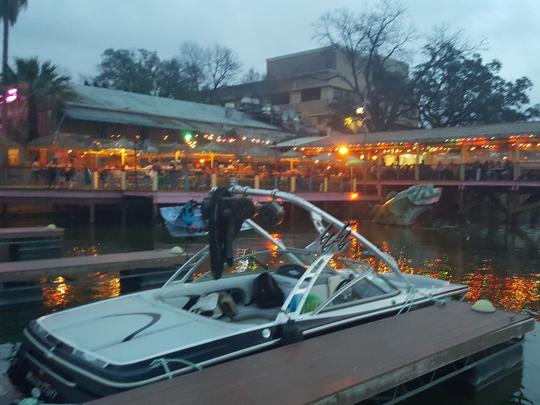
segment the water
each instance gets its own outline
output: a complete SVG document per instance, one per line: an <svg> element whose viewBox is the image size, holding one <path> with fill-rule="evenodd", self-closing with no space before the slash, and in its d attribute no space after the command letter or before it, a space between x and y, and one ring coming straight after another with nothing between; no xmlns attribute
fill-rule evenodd
<svg viewBox="0 0 540 405"><path fill-rule="evenodd" d="M473 226L465 227L447 227L438 229L381 227L361 222L355 224L358 230L397 259L403 271L422 274L468 284L471 289L469 299L489 298L501 308L517 311L527 309L540 312L540 230L526 228L512 233L508 229ZM122 293L118 274L93 274L68 280L61 277L51 280L40 280L46 297L42 304L0 311L0 343L19 341L24 324L37 316L95 300L115 296ZM537 323L536 330L527 337L525 344L524 367L522 371L474 395L462 393L453 383L446 383L415 398L410 403L521 404L540 403L540 328ZM170 237L163 227L100 225L93 227L58 223L66 226L64 254L70 256L158 248L180 244ZM313 233L305 226L307 218L297 217L278 228L277 233L289 243L301 245L312 239ZM251 234L243 237L238 244L254 238ZM50 223L51 219L43 218L38 221L42 224ZM358 253L354 245L350 250L353 255Z"/></svg>

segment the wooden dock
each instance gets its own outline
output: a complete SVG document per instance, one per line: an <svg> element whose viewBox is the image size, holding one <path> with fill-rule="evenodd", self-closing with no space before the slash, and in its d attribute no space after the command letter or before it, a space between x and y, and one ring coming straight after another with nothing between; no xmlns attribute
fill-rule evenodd
<svg viewBox="0 0 540 405"><path fill-rule="evenodd" d="M50 259L0 263L0 282L26 281L39 279L41 277L54 277L60 275L86 274L93 272L114 272L135 270L179 267L186 259L186 255L173 253L168 249L107 254L92 256L81 256Z"/></svg>
<svg viewBox="0 0 540 405"><path fill-rule="evenodd" d="M36 227L16 227L14 228L0 228L0 242L8 241L12 241L22 239L42 239L59 238L63 237L64 228Z"/></svg>
<svg viewBox="0 0 540 405"><path fill-rule="evenodd" d="M133 405L181 403L186 404L305 404L309 403L328 404L355 404L373 397L414 379L523 335L534 328L534 319L527 315L499 311L489 314L475 312L470 309L470 305L462 302L452 302L442 306L433 306L325 335L218 365L171 380L161 382L90 402L93 405Z"/></svg>
<svg viewBox="0 0 540 405"><path fill-rule="evenodd" d="M28 259L44 259L61 253L64 230L62 228L46 227L17 227L13 228L0 228L0 262L4 261Z"/></svg>

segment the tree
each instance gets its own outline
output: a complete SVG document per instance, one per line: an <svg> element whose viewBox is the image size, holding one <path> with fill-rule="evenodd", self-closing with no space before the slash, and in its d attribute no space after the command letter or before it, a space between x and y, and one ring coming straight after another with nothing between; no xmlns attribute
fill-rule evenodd
<svg viewBox="0 0 540 405"><path fill-rule="evenodd" d="M237 75L240 72L241 64L236 54L229 48L216 44L214 47L207 50L206 62L206 66L208 74L209 86L211 90L215 90L220 87L230 83Z"/></svg>
<svg viewBox="0 0 540 405"><path fill-rule="evenodd" d="M2 19L3 25L3 47L2 68L2 72L4 80L6 80L6 76L8 72L8 57L9 35L9 27L14 25L16 22L19 14L23 9L27 7L27 0L2 0L0 7L0 15Z"/></svg>
<svg viewBox="0 0 540 405"><path fill-rule="evenodd" d="M98 67L99 74L91 81L95 86L169 98L186 99L193 99L195 93L198 89L193 89L191 78L185 71L183 63L177 58L173 58L161 61L156 52L143 49L134 50L122 49L107 49L102 54L102 59Z"/></svg>
<svg viewBox="0 0 540 405"><path fill-rule="evenodd" d="M158 96L162 97L178 99L192 99L193 96L187 76L183 74L181 63L175 58L168 60L164 60L160 62L156 75L155 82L155 88L152 93Z"/></svg>
<svg viewBox="0 0 540 405"><path fill-rule="evenodd" d="M194 42L186 42L181 45L179 55L174 58L161 61L156 52L143 49L134 50L122 49L108 49L103 52L101 61L98 66L98 74L92 81L95 86L164 97L193 100L199 100L199 93L203 90L214 89L230 82L238 73L240 66L236 56L230 49L217 45L213 48L203 48Z"/></svg>
<svg viewBox="0 0 540 405"><path fill-rule="evenodd" d="M60 74L58 67L49 61L43 62L41 65L37 58L17 58L15 61L15 71L11 72L10 82L17 86L22 97L26 99L27 107L27 131L26 142L39 137L39 112L47 109L58 108L75 96L70 86L70 76Z"/></svg>
<svg viewBox="0 0 540 405"><path fill-rule="evenodd" d="M264 80L264 74L261 73L257 71L252 67L241 77L240 82L243 83L250 83L259 81Z"/></svg>
<svg viewBox="0 0 540 405"><path fill-rule="evenodd" d="M231 49L217 44L212 47L205 48L193 42L184 42L180 47L178 60L181 65L183 75L186 76L192 98L200 100L199 93L204 91L208 101L212 102L212 93L218 88L231 83L236 77L240 71L241 64L237 56Z"/></svg>
<svg viewBox="0 0 540 405"><path fill-rule="evenodd" d="M17 20L19 14L23 9L27 7L27 0L2 0L0 4L0 14L3 24L3 44L2 67L2 78L4 85L7 80L7 75L9 71L8 60L9 34L9 27L14 25ZM7 122L7 108L5 103L2 109L2 123L4 130L4 135L6 134Z"/></svg>
<svg viewBox="0 0 540 405"><path fill-rule="evenodd" d="M134 50L122 49L106 49L101 56L102 59L98 66L98 75L93 79L97 86L145 94L155 94L156 90L156 79L157 73L160 67L160 61L155 51L150 51L143 49Z"/></svg>
<svg viewBox="0 0 540 405"><path fill-rule="evenodd" d="M370 130L375 131L389 130L403 125L415 109L410 106L411 96L408 81L408 66L404 63L397 61L396 58L404 53L405 47L414 37L414 31L406 24L404 8L390 1L381 1L374 8L356 12L346 9L340 9L324 14L316 24L315 38L323 44L337 47L344 54L348 69L348 74L337 74L354 94L353 104L362 105L366 108L367 124Z"/></svg>
<svg viewBox="0 0 540 405"><path fill-rule="evenodd" d="M533 84L526 76L508 82L499 76L502 65L497 59L486 63L478 52L479 46L470 46L462 41L459 34L448 35L444 29L436 31L423 48L424 61L414 68L413 77L414 94L417 100L421 125L428 127L464 126L482 123L508 122L525 120L540 116L540 106L528 107L529 99L527 93Z"/></svg>
<svg viewBox="0 0 540 405"><path fill-rule="evenodd" d="M183 74L186 78L188 84L188 88L191 93L195 94L202 90L207 81L206 63L208 56L206 50L196 43L192 42L185 42L180 46L178 60L180 64Z"/></svg>

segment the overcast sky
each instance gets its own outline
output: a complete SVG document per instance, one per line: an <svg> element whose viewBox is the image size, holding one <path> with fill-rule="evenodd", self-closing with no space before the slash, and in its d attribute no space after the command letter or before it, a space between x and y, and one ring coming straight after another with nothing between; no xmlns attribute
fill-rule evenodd
<svg viewBox="0 0 540 405"><path fill-rule="evenodd" d="M48 59L63 67L78 81L81 74L94 75L101 52L107 48L144 48L158 51L159 57L166 58L176 54L180 43L187 40L209 45L218 42L235 50L246 68L252 67L264 73L266 58L309 49L319 45L312 39L314 21L326 11L339 7L358 9L368 4L362 0L98 0L29 0L28 9L23 12L11 33L10 56L38 56L43 60ZM534 102L540 102L540 42L537 28L540 20L540 0L405 0L410 20L416 27L420 35L429 33L434 25L445 23L452 29L462 30L471 41L485 40L489 49L482 53L487 59L498 58L503 64L503 77L511 80L526 74L536 84L531 95Z"/></svg>

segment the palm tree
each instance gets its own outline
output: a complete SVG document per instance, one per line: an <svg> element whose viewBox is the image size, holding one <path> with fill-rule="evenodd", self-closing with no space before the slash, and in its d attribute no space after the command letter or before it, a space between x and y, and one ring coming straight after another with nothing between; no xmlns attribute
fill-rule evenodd
<svg viewBox="0 0 540 405"><path fill-rule="evenodd" d="M70 76L60 74L58 67L49 61L40 64L37 58L33 58L16 58L15 63L15 71L12 72L13 77L11 79L18 88L22 97L26 98L27 106L27 124L28 128L27 137L27 142L39 136L39 112L45 109L56 109L60 107L67 101L75 96L70 86Z"/></svg>
<svg viewBox="0 0 540 405"><path fill-rule="evenodd" d="M9 32L9 27L14 25L17 20L19 14L23 9L27 7L27 0L1 0L0 4L0 15L2 19L3 23L3 48L2 71L3 77L5 81L6 79L8 64L8 54Z"/></svg>
<svg viewBox="0 0 540 405"><path fill-rule="evenodd" d="M9 33L9 27L15 24L15 23L21 10L27 7L27 0L0 0L0 17L3 23L3 45L2 68L2 74L3 84L6 84L8 72L8 55ZM7 121L7 108L5 103L3 104L1 117L4 135L6 135Z"/></svg>

